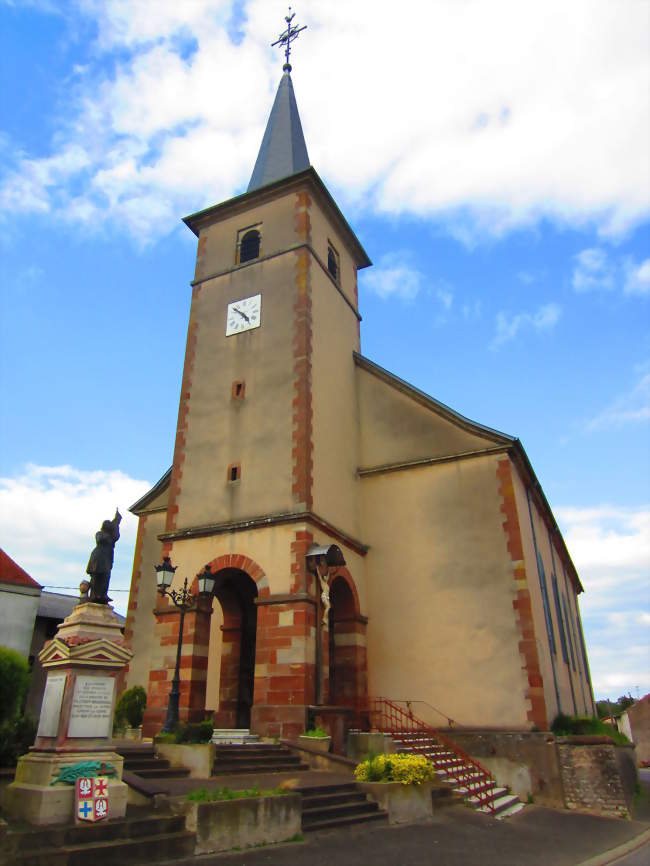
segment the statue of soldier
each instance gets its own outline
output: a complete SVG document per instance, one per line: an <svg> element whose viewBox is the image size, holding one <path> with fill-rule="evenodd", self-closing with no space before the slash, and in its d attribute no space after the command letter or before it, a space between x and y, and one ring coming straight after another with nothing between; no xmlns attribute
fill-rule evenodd
<svg viewBox="0 0 650 866"><path fill-rule="evenodd" d="M120 536L119 527L122 517L117 509L113 520L104 520L101 529L95 534L96 546L90 556L89 562L86 570L90 577L89 598L92 603L107 604L112 600L107 596L114 556L114 547Z"/></svg>

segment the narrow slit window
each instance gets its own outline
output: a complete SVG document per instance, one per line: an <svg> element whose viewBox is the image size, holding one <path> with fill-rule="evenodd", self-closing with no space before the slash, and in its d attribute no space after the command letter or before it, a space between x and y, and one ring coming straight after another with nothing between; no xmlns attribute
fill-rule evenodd
<svg viewBox="0 0 650 866"><path fill-rule="evenodd" d="M243 400L245 396L245 381L233 381L231 393L232 399L237 400Z"/></svg>
<svg viewBox="0 0 650 866"><path fill-rule="evenodd" d="M237 463L235 464L231 464L228 468L228 482L235 482L241 480L241 464Z"/></svg>
<svg viewBox="0 0 650 866"><path fill-rule="evenodd" d="M338 253L331 243L328 246L328 259L327 263L328 271L336 282L339 283L340 270L339 257Z"/></svg>
<svg viewBox="0 0 650 866"><path fill-rule="evenodd" d="M261 237L260 232L256 229L250 229L244 233L240 240L239 251L239 264L244 263L255 259L259 257L260 253Z"/></svg>

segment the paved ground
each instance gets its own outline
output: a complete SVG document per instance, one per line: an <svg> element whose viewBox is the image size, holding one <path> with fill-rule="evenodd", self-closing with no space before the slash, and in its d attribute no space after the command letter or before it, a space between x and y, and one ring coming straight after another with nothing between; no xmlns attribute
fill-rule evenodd
<svg viewBox="0 0 650 866"><path fill-rule="evenodd" d="M529 805L521 813L502 821L481 815L461 805L442 810L429 822L401 826L369 825L304 835L304 841L203 857L176 863L176 866L301 866L650 866L650 770L640 772L644 795L639 798L632 821L586 815ZM310 772L293 774L307 785L320 782L321 773ZM243 776L241 787L248 787Z"/></svg>
<svg viewBox="0 0 650 866"><path fill-rule="evenodd" d="M442 810L431 822L399 826L371 826L307 834L304 842L253 849L245 852L206 856L181 863L208 866L335 866L476 866L575 866L631 840L648 830L647 823L593 817L531 806L506 821L498 821L476 813L461 805ZM647 866L650 859L631 860L624 866Z"/></svg>

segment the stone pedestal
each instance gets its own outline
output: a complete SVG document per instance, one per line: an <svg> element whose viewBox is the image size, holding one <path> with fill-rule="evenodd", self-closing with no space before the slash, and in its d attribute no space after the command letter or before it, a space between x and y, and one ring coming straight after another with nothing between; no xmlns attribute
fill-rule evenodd
<svg viewBox="0 0 650 866"><path fill-rule="evenodd" d="M132 653L125 645L118 621L111 606L85 602L78 605L59 627L55 638L46 645L39 655L43 667L48 673L36 740L30 752L19 759L15 780L3 793L2 806L8 813L38 825L71 822L74 818L74 785L59 782L52 784L62 769L80 762L95 761L112 765L118 772L109 778L109 818L123 817L126 811L127 787L122 781L123 759L113 751L112 730L115 699L115 678L131 659Z"/></svg>

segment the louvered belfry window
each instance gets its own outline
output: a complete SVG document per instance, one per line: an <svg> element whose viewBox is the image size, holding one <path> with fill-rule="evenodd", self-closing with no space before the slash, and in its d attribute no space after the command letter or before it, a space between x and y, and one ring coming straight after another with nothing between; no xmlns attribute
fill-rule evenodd
<svg viewBox="0 0 650 866"><path fill-rule="evenodd" d="M251 229L245 233L241 239L239 254L239 262L242 263L253 260L259 257L260 251L260 243L261 239L260 232L255 229Z"/></svg>

